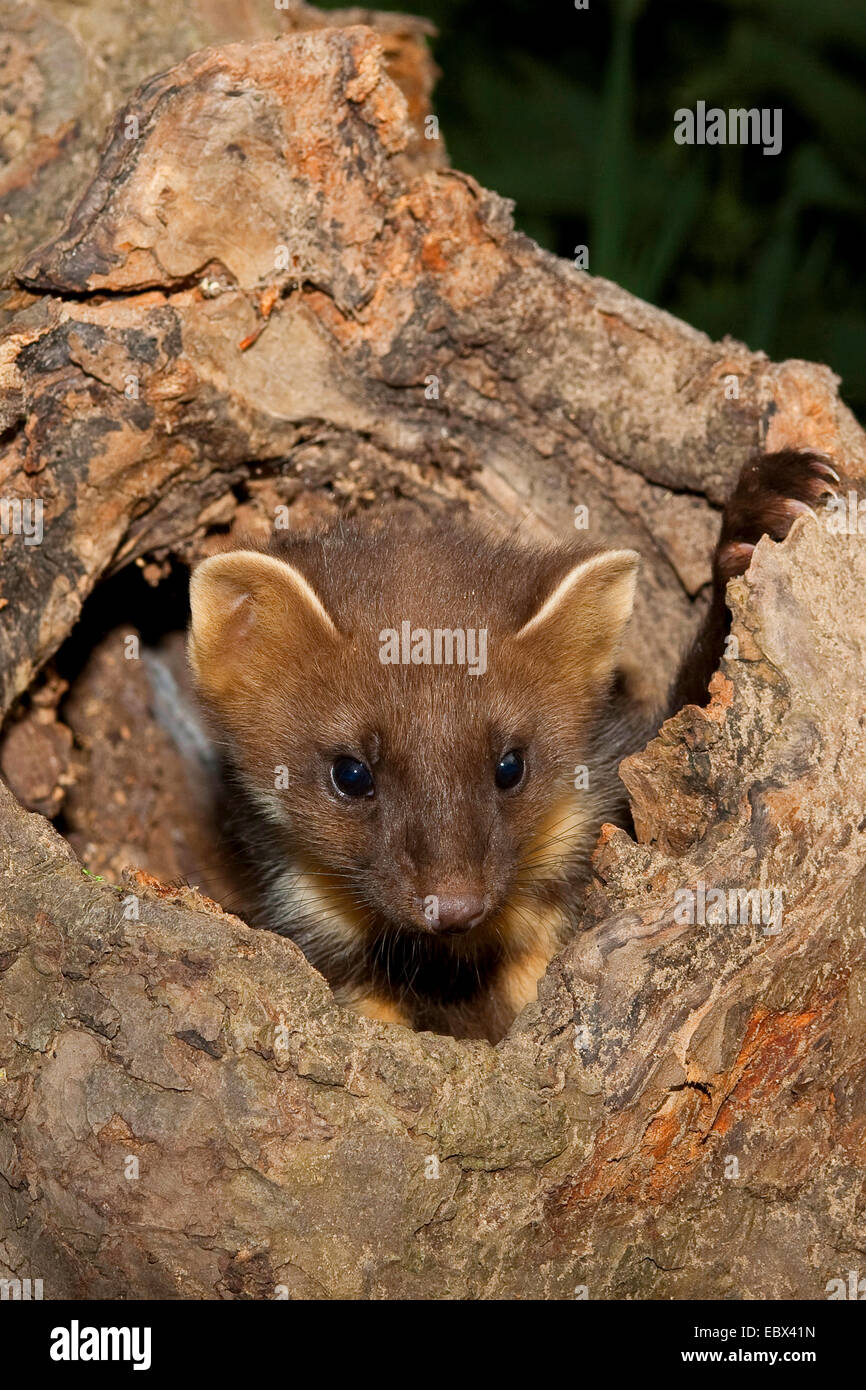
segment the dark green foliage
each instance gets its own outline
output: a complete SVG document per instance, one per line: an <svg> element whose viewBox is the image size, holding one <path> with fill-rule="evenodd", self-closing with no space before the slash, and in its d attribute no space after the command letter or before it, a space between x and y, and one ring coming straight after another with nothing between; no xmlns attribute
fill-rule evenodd
<svg viewBox="0 0 866 1390"><path fill-rule="evenodd" d="M579 243L589 246L589 267L718 337L728 332L775 357L798 356L827 362L843 377L843 394L861 414L866 410L866 286L862 269L866 213L866 0L589 0L589 10L575 10L573 0L502 0L494 5L471 0L406 0L379 7L424 13L440 27L435 53L443 71L436 104L453 162L516 202L517 224L548 248L570 257ZM673 112L700 100L722 107L782 107L784 144L779 156L765 156L759 147L675 145Z"/></svg>

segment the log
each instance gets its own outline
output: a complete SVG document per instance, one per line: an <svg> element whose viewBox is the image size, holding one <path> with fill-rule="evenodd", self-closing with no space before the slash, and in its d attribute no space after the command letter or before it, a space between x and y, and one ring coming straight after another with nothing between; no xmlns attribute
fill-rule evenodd
<svg viewBox="0 0 866 1390"><path fill-rule="evenodd" d="M686 708L623 767L638 836L604 829L579 932L499 1046L412 1032L348 1015L291 942L249 928L196 891L133 869L116 885L89 874L54 825L0 787L0 1277L41 1277L50 1298L825 1298L828 1283L862 1264L866 985L866 614L866 554L859 531L804 517L781 546L762 540L746 576L730 585L735 640L704 709ZM293 525L374 505L457 509L560 537L585 519L591 539L638 548L645 561L632 647L650 688L661 689L704 606L720 502L755 447L815 446L834 456L854 492L866 472L866 441L824 366L773 362L731 340L719 343L548 253L514 231L508 203L447 166L441 145L424 138L422 79L408 96L389 73L382 39L368 23L302 32L185 54L132 92L66 222L24 253L6 290L0 370L3 500L42 505L39 544L11 524L2 538L2 710L12 716L3 769L26 785L42 739L75 782L58 677L44 674L99 584L139 563L156 583L169 565L191 565L234 523L270 525L279 506ZM768 893L771 919L714 921L710 891ZM54 815L54 788L43 785L32 803ZM37 6L24 46L51 22Z"/></svg>

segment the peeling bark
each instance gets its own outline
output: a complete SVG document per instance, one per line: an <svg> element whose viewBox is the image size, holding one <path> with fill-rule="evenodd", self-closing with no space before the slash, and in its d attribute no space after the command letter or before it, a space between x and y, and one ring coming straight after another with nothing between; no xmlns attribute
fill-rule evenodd
<svg viewBox="0 0 866 1390"><path fill-rule="evenodd" d="M866 971L866 636L864 539L803 519L781 547L761 541L747 576L730 586L740 655L723 663L708 710L686 709L624 767L639 839L605 831L579 937L552 964L533 1003L497 1048L372 1023L346 1014L291 942L252 931L205 899L141 874L116 887L88 876L57 831L0 787L0 1271L44 1278L47 1297L272 1297L280 1284L294 1297L573 1297L579 1285L593 1298L824 1298L827 1281L863 1264ZM719 506L746 456L758 446L814 445L835 456L853 489L866 471L864 438L824 366L772 362L732 341L719 343L542 251L512 229L508 206L428 150L419 129L430 74L409 21L400 90L371 27L321 28L197 53L139 87L119 114L93 177L64 226L26 254L6 295L0 364L1 496L44 502L44 540L2 536L2 708L8 712L69 634L96 583L139 559L152 567L205 554L215 525L368 505L470 508L554 536L572 531L576 505L587 506L590 537L639 549L646 562L633 648L650 684L662 685L702 606ZM782 923L682 923L675 913L679 889L781 890ZM36 6L17 34L25 51L54 21ZM59 747L49 699L35 725Z"/></svg>

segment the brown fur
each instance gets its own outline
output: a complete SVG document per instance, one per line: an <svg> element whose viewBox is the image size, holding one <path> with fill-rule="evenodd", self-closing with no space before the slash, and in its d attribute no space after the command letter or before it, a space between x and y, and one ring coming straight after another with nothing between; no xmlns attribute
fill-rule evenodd
<svg viewBox="0 0 866 1390"><path fill-rule="evenodd" d="M575 543L546 548L493 538L442 520L420 523L413 531L366 523L244 548L205 561L192 577L190 657L201 701L224 751L227 816L239 860L248 873L248 920L293 937L347 1005L368 1017L467 1036L498 1038L535 992L537 981L574 926L590 856L603 820L629 825L627 802L616 771L621 758L646 742L662 720L636 701L616 663L631 608L638 558L631 552L598 552ZM778 480L795 475L800 494L823 477L813 455L778 455L748 467L728 510L716 562L715 598L707 625L678 679L670 708L704 696L725 635L724 578L743 557L738 538L760 534L757 497L778 535L793 518ZM477 676L461 665L382 665L379 634L406 621L415 629L485 629L488 669ZM463 894L484 897L483 918L461 935L443 935L426 919L424 899ZM366 761L376 782L375 797L351 801L335 792L329 768L340 755ZM497 760L512 747L524 750L527 771L521 786L501 792L493 782ZM589 767L589 789L575 789L575 768ZM277 768L286 768L286 787L275 787Z"/></svg>
<svg viewBox="0 0 866 1390"><path fill-rule="evenodd" d="M545 550L481 536L465 528L431 523L408 536L361 526L228 553L203 563L193 578L190 656L199 694L226 749L227 774L243 858L259 881L248 911L252 921L291 933L348 1004L447 1031L497 1036L533 993L536 981L568 933L572 906L609 799L602 784L576 792L573 769L589 759L588 733L612 683L620 640L631 609L638 557L629 552L596 552L577 544ZM405 619L416 629L483 629L488 633L487 670L475 676L459 665L383 665L379 659L381 630L399 629ZM485 919L464 936L433 934L423 912L424 899L469 889L487 896ZM340 753L367 760L378 783L374 801L358 805L339 800L329 782L330 763ZM497 759L515 746L528 758L525 786L503 793L493 783ZM287 789L275 791L275 767L288 768Z"/></svg>

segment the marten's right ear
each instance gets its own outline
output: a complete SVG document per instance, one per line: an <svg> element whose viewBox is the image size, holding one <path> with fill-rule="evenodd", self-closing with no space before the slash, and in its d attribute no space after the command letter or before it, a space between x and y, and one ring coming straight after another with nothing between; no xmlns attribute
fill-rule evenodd
<svg viewBox="0 0 866 1390"><path fill-rule="evenodd" d="M573 685L597 685L610 678L613 673L623 632L632 612L639 558L633 550L604 551L575 565L560 581L513 639L517 647L530 652L552 672L560 674Z"/></svg>
<svg viewBox="0 0 866 1390"><path fill-rule="evenodd" d="M305 664L305 658L321 657L323 649L339 639L338 630L308 581L291 565L263 552L240 550L217 555L204 560L193 572L190 587L191 622L188 640L189 659L198 688L203 695L220 704L255 694L268 686L270 668L283 672Z"/></svg>

